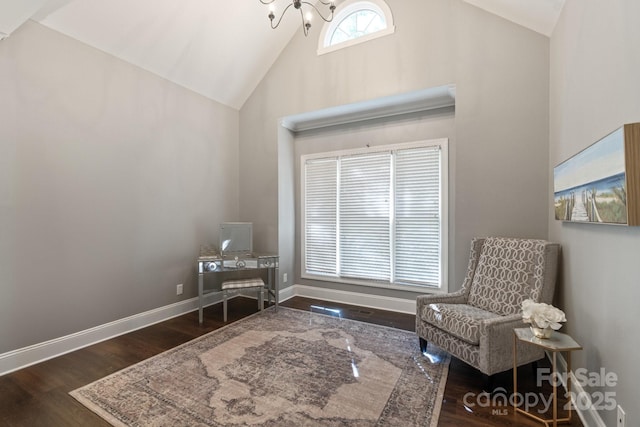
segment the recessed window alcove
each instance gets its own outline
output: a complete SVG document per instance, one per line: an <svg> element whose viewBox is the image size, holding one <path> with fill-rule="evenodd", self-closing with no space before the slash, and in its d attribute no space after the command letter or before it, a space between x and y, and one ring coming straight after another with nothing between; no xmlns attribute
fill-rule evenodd
<svg viewBox="0 0 640 427"><path fill-rule="evenodd" d="M290 115L280 119L278 129L278 230L279 252L281 259L281 273L289 272L288 277L300 279L300 267L299 252L296 245L300 244L297 232L299 218L299 153L297 153L301 138L328 133L334 136L349 132L353 128L365 128L370 125L377 126L390 123L404 123L418 118L430 122L448 121L446 125L439 125L443 130L426 137L432 137L453 136L453 121L455 110L455 85L451 84L388 96L369 100ZM446 257L447 249L443 247L443 252ZM285 288L290 285L282 283ZM447 275L447 267L443 273ZM445 238L442 243L448 243Z"/></svg>

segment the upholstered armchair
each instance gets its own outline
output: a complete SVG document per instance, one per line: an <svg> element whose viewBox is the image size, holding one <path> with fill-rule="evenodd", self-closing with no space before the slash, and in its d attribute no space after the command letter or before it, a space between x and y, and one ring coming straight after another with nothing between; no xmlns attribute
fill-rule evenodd
<svg viewBox="0 0 640 427"><path fill-rule="evenodd" d="M428 341L489 376L513 368L513 329L530 326L522 321L521 304L524 299L531 299L537 302L551 303L555 287L559 245L548 241L489 237L472 240L467 273L461 290L454 293L442 295L422 295L417 298L416 328L422 351L426 351ZM545 357L543 351L536 346L518 345L518 365L530 363Z"/></svg>

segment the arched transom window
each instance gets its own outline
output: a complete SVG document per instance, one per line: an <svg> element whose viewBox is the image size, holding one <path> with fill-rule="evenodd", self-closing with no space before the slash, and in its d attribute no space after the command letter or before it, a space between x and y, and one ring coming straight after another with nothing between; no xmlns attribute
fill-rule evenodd
<svg viewBox="0 0 640 427"><path fill-rule="evenodd" d="M318 54L322 54L380 37L394 32L393 19L390 9L383 0L351 0L343 3L338 9L333 21L324 25L319 41Z"/></svg>

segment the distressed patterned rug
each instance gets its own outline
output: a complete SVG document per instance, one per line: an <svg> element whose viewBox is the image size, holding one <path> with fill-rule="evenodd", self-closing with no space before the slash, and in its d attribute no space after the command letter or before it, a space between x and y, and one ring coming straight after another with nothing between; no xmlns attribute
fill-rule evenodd
<svg viewBox="0 0 640 427"><path fill-rule="evenodd" d="M115 426L380 426L436 426L449 365L449 355L432 347L428 358L421 354L416 333L282 307L277 313L271 308L236 322L71 392L78 401Z"/></svg>

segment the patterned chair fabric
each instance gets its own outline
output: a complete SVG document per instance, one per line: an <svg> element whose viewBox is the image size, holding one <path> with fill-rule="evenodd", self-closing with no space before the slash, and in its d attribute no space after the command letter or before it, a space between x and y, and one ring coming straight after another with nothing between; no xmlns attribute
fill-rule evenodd
<svg viewBox="0 0 640 427"><path fill-rule="evenodd" d="M513 368L513 328L528 326L521 319L521 302L528 298L538 302L551 303L554 291L559 248L558 244L540 240L489 237L472 241L467 273L461 290L447 295L422 295L417 298L416 332L423 341L433 343L486 374L491 375ZM535 346L522 346L518 345L518 360L521 365L543 358L544 353Z"/></svg>
<svg viewBox="0 0 640 427"><path fill-rule="evenodd" d="M498 238L487 238L484 243L478 266L473 279L468 301L470 305L502 315L516 314L521 312L521 302L528 298L538 300L538 293L543 286L544 246L546 242L538 240L522 240Z"/></svg>
<svg viewBox="0 0 640 427"><path fill-rule="evenodd" d="M428 304L421 313L422 319L460 339L470 344L478 345L480 337L480 324L483 320L500 317L500 315L469 305L462 304Z"/></svg>

